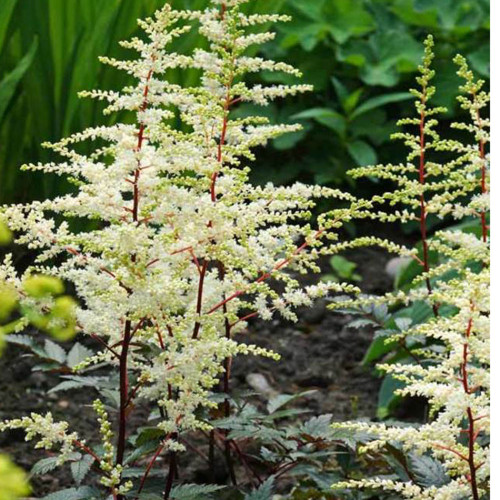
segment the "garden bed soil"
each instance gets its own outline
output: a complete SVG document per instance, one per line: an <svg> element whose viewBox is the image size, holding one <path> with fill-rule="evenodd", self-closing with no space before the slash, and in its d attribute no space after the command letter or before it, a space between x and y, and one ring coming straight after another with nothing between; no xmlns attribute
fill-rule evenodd
<svg viewBox="0 0 500 500"><path fill-rule="evenodd" d="M299 323L291 323L276 319L270 322L256 321L250 324L248 332L241 340L274 350L281 355L281 361L252 357L240 357L233 362L231 385L235 389L249 389L248 381L256 378L264 381L271 390L277 393L293 393L315 390L296 403L310 411L309 415L330 413L338 421L362 417L373 418L375 411L380 380L375 377L373 371L362 367L360 363L372 338L372 332L351 329L347 325L352 318L333 313L328 310L324 301L320 301L313 308L299 311ZM57 384L58 378L54 375L32 371L33 359L15 346L9 346L0 361L1 378L0 383L0 419L22 416L30 413L51 411L56 419L69 420L71 428L89 440L97 436L95 416L90 405L95 395L86 390L46 394L49 389ZM391 280L384 271L389 256L379 250L364 247L345 256L357 264L364 281L359 284L366 293L380 293L391 288ZM24 432L14 431L0 436L0 449L26 470L30 470L34 463L45 456L43 451L34 450L31 444L24 442ZM64 487L73 486L69 470L65 469L31 479L35 495L37 497ZM136 412L131 421L131 426L144 424L146 412ZM188 475L194 478L203 475L203 471L190 470ZM323 270L329 271L326 261ZM313 276L307 279L319 279Z"/></svg>

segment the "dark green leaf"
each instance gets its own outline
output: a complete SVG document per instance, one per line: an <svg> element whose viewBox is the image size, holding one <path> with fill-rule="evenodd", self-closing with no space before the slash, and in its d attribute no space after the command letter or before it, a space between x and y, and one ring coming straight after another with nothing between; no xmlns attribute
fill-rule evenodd
<svg viewBox="0 0 500 500"><path fill-rule="evenodd" d="M47 473L57 468L58 458L57 456L55 457L49 457L42 459L35 463L30 472L33 475L42 475Z"/></svg>
<svg viewBox="0 0 500 500"><path fill-rule="evenodd" d="M401 397L395 394L395 391L404 387L404 383L396 379L390 375L387 375L383 381L379 392L377 412L377 417L381 419L387 418L390 414L393 407L401 398Z"/></svg>
<svg viewBox="0 0 500 500"><path fill-rule="evenodd" d="M376 163L377 159L377 155L374 149L367 143L360 140L358 140L347 144L347 148L352 158L356 161L358 165L363 166L372 165Z"/></svg>
<svg viewBox="0 0 500 500"><path fill-rule="evenodd" d="M451 478L446 473L446 471L442 463L427 455L419 455L412 453L409 458L410 467L415 477L417 484L425 488L435 487L439 488L449 483Z"/></svg>
<svg viewBox="0 0 500 500"><path fill-rule="evenodd" d="M212 494L225 488L225 486L215 485L206 485L188 484L184 484L173 488L169 498L179 500L207 500L213 498Z"/></svg>
<svg viewBox="0 0 500 500"><path fill-rule="evenodd" d="M66 361L66 353L64 349L59 345L52 341L46 338L45 343L45 350L49 358L62 364Z"/></svg>
<svg viewBox="0 0 500 500"><path fill-rule="evenodd" d="M272 500L275 479L274 476L271 476L256 490L246 495L245 496L245 500Z"/></svg>
<svg viewBox="0 0 500 500"><path fill-rule="evenodd" d="M345 119L340 113L328 108L314 108L302 112L292 116L292 120L314 119L319 123L335 131L339 134L343 134L346 126Z"/></svg>
<svg viewBox="0 0 500 500"><path fill-rule="evenodd" d="M75 482L79 487L86 476L95 460L92 456L88 455L84 455L80 461L72 462L70 466L72 475Z"/></svg>
<svg viewBox="0 0 500 500"><path fill-rule="evenodd" d="M58 491L45 496L39 500L84 500L91 499L98 496L99 492L95 488L87 486L83 486L78 488L70 488Z"/></svg>
<svg viewBox="0 0 500 500"><path fill-rule="evenodd" d="M365 101L358 107L354 111L351 116L351 118L357 117L372 110L386 105L391 103L404 101L412 98L411 94L407 92L396 93L386 94L371 98Z"/></svg>
<svg viewBox="0 0 500 500"><path fill-rule="evenodd" d="M67 356L67 363L70 368L72 368L94 354L91 350L81 344L77 342L73 346L69 352Z"/></svg>
<svg viewBox="0 0 500 500"><path fill-rule="evenodd" d="M32 63L34 57L38 47L38 40L35 38L28 52L12 72L7 75L0 83L0 123L3 118L5 112L11 100L20 81Z"/></svg>

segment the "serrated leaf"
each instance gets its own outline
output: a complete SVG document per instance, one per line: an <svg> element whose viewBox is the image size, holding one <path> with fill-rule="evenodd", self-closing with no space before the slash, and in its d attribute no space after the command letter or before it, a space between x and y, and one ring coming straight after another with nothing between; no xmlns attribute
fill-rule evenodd
<svg viewBox="0 0 500 500"><path fill-rule="evenodd" d="M427 455L423 455L411 454L409 458L410 467L415 477L416 483L425 488L436 487L438 488L450 483L450 477L446 473L444 466L437 460Z"/></svg>
<svg viewBox="0 0 500 500"><path fill-rule="evenodd" d="M301 432L305 434L314 438L326 438L332 435L332 430L331 426L332 418L332 414L326 414L314 417L313 417L304 423L301 428Z"/></svg>
<svg viewBox="0 0 500 500"><path fill-rule="evenodd" d="M378 324L372 320L366 319L360 318L362 319L358 319L351 321L353 322L349 322L348 327L358 329L367 326L372 326L370 327L378 326Z"/></svg>
<svg viewBox="0 0 500 500"><path fill-rule="evenodd" d="M42 459L35 463L30 472L33 475L42 475L55 469L58 465L58 457L48 457Z"/></svg>
<svg viewBox="0 0 500 500"><path fill-rule="evenodd" d="M99 383L104 377L94 377L72 376L67 377L63 377L67 380L65 380L53 388L48 391L48 393L52 393L71 389L75 388L88 387L97 387Z"/></svg>
<svg viewBox="0 0 500 500"><path fill-rule="evenodd" d="M19 335L15 334L17 335L8 335L5 337L8 342L11 343L21 346L32 348L35 344L33 337L32 337L28 335Z"/></svg>
<svg viewBox="0 0 500 500"><path fill-rule="evenodd" d="M125 478L142 478L146 472L146 468L135 467L131 468L127 468L123 470L122 477ZM164 476L165 471L161 469L150 469L148 473L148 477L160 476Z"/></svg>
<svg viewBox="0 0 500 500"><path fill-rule="evenodd" d="M67 356L67 365L72 368L94 354L91 350L81 344L77 342L73 346L69 352Z"/></svg>
<svg viewBox="0 0 500 500"><path fill-rule="evenodd" d="M64 349L59 345L52 341L48 339L45 342L45 350L49 358L54 360L60 363L64 363L66 359L66 353Z"/></svg>
<svg viewBox="0 0 500 500"><path fill-rule="evenodd" d="M179 500L207 500L213 498L212 494L225 488L225 486L217 485L204 485L188 484L184 484L173 488L169 498Z"/></svg>
<svg viewBox="0 0 500 500"><path fill-rule="evenodd" d="M104 397L106 401L109 405L110 406L116 409L119 409L120 403L120 394L118 390L113 390L106 388L99 388L100 395L104 396Z"/></svg>
<svg viewBox="0 0 500 500"><path fill-rule="evenodd" d="M274 476L271 476L257 489L246 495L245 496L245 500L271 500L273 495L274 483L275 479Z"/></svg>
<svg viewBox="0 0 500 500"><path fill-rule="evenodd" d="M412 324L412 318L400 317L394 320L396 325L401 332L403 332L409 329Z"/></svg>
<svg viewBox="0 0 500 500"><path fill-rule="evenodd" d="M84 500L91 499L99 495L99 492L95 488L87 486L76 488L70 488L58 491L50 494L41 498L40 500Z"/></svg>
<svg viewBox="0 0 500 500"><path fill-rule="evenodd" d="M267 405L267 409L270 414L274 413L277 410L281 408L290 402L305 396L316 392L314 389L309 391L305 391L297 394L292 395L286 394L281 394L270 399Z"/></svg>
<svg viewBox="0 0 500 500"><path fill-rule="evenodd" d="M74 462L70 464L72 476L77 485L79 486L85 478L95 460L92 456L88 455L84 455L81 460Z"/></svg>
<svg viewBox="0 0 500 500"><path fill-rule="evenodd" d="M163 437L165 436L165 432L157 427L146 427L148 428L143 428L139 430L139 434L134 443L134 446L141 446L146 443L153 441L156 443Z"/></svg>
<svg viewBox="0 0 500 500"><path fill-rule="evenodd" d="M135 462L139 458L154 451L158 448L158 442L150 441L139 447L135 449L131 454L127 456L125 460L125 464L131 464Z"/></svg>

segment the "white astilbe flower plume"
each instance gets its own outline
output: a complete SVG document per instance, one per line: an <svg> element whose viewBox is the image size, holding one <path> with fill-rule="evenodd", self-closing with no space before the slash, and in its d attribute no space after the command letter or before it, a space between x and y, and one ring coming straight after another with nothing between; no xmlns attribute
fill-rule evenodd
<svg viewBox="0 0 500 500"><path fill-rule="evenodd" d="M160 406L166 446L177 451L181 446L175 439L183 431L208 428L195 411L213 405L209 396L223 374L228 377L229 359L238 354L254 354L278 358L278 354L237 342L233 336L244 329L248 318L259 315L269 320L275 312L294 320L293 310L331 292L357 292L354 286L333 283L303 289L289 271L301 273L317 269L318 256L336 251L338 227L369 205L336 190L299 184L290 187L254 186L248 181L248 163L255 159L252 151L284 133L297 130L299 126L270 124L264 116L233 118L232 109L244 101L264 106L278 98L310 91L310 85L249 85L244 78L249 72L282 71L299 77L299 72L287 64L246 55L248 46L268 42L274 35L249 33L247 29L266 23L288 20L283 15L246 15L239 9L243 1L215 1L203 12L175 11L168 4L151 18L139 22L148 39L135 38L121 44L138 52L139 57L124 62L103 56L102 62L128 73L136 83L120 91L87 91L81 95L105 101L105 113L124 111L135 114L136 122L91 128L47 146L64 158L61 163L28 165L24 168L68 177L79 187L75 193L22 206L3 207L4 216L18 241L39 253L33 269L73 283L81 305L77 313L78 330L104 343L103 351L78 366L107 362L120 373L120 404L115 471L124 464L125 426L132 398L147 398ZM208 50L196 49L191 55L169 52L169 44L189 30L194 23L208 42ZM199 85L187 88L169 82L166 75L172 68L199 70ZM59 223L60 215L100 221L96 229L74 233L67 222ZM337 199L345 206L311 220L317 198ZM96 150L87 157L77 152L82 141L96 141ZM116 478L107 479L109 485L118 485ZM131 388L131 379L137 380L137 388Z"/></svg>

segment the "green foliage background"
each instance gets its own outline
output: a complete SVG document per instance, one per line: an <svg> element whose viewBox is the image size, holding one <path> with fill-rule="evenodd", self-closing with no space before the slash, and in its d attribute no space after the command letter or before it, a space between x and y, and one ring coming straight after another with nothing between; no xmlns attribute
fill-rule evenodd
<svg viewBox="0 0 500 500"><path fill-rule="evenodd" d="M260 111L279 121L302 121L305 130L278 140L261 155L255 170L256 183L271 180L282 183L298 179L315 183L345 185L348 180L344 172L355 165L386 161L398 154L396 145L387 143L397 117L405 115L411 103L407 92L422 53L421 42L427 33L435 34L437 44L437 102L448 106L450 121L458 111L454 103L457 83L452 57L458 51L469 58L472 68L485 79L489 79L489 0L254 0L247 7L254 12L285 12L294 16L293 22L278 27L277 40L265 47L266 53L277 59L292 62L304 72L304 81L316 85L313 94L272 106ZM125 76L97 62L98 55L120 56L122 51L117 42L136 33L136 18L152 14L165 0L2 0L0 4L0 203L38 199L64 192L68 187L59 178L22 173L19 168L23 163L53 159L40 145L91 125L108 123L117 117L102 117L100 104L76 98L78 90L96 88L121 88L126 82ZM204 8L209 0L170 0L175 8ZM171 75L179 83L193 82L197 74L189 73ZM196 36L188 36L177 50L188 50L197 44ZM251 110L243 105L237 112L244 115ZM263 75L269 82L277 76Z"/></svg>

